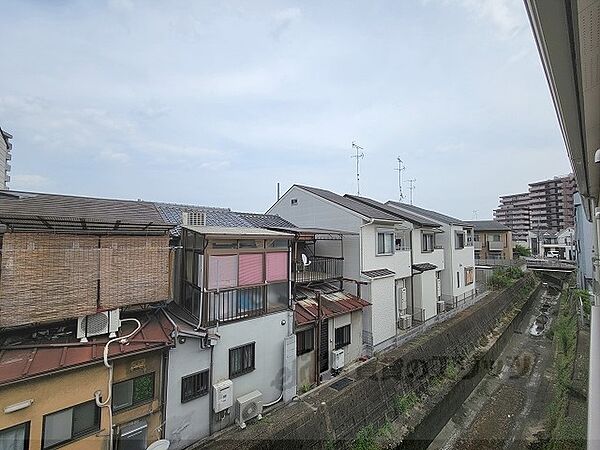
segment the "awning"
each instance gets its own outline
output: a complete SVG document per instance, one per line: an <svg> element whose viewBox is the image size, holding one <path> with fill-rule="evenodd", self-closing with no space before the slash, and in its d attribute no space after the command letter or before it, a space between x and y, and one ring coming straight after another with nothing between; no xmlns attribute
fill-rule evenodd
<svg viewBox="0 0 600 450"><path fill-rule="evenodd" d="M362 275L372 279L379 278L387 277L395 275L395 272L392 271L384 268L385 269L378 269L366 271L362 271Z"/></svg>
<svg viewBox="0 0 600 450"><path fill-rule="evenodd" d="M437 266L433 264L429 263L422 263L418 264L414 264L412 265L412 269L420 273L431 270L437 269Z"/></svg>

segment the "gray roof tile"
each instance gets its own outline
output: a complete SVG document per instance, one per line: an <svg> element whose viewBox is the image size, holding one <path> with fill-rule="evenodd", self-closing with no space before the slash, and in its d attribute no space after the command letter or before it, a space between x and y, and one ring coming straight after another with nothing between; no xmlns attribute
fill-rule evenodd
<svg viewBox="0 0 600 450"><path fill-rule="evenodd" d="M415 214L421 215L431 220L438 221L446 224L464 226L468 227L472 227L472 225L466 222L456 218L434 211L422 208L412 205L395 201L389 201L385 203L387 204L396 207Z"/></svg>

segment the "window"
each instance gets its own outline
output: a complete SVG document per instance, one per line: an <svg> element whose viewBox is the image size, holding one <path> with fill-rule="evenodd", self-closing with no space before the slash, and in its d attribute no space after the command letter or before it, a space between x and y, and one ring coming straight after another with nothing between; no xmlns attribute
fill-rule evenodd
<svg viewBox="0 0 600 450"><path fill-rule="evenodd" d="M266 280L267 282L288 280L288 252L271 252L266 254Z"/></svg>
<svg viewBox="0 0 600 450"><path fill-rule="evenodd" d="M113 397L112 401L113 411L117 411L131 407L152 400L154 397L154 372L131 379L113 384Z"/></svg>
<svg viewBox="0 0 600 450"><path fill-rule="evenodd" d="M474 236L474 240L475 242L479 242L480 240L480 236L479 234L475 234Z"/></svg>
<svg viewBox="0 0 600 450"><path fill-rule="evenodd" d="M500 242L501 240L501 238L499 234L494 234L493 236L492 234L492 239L490 239L494 242Z"/></svg>
<svg viewBox="0 0 600 450"><path fill-rule="evenodd" d="M143 420L137 420L121 426L118 438L116 444L116 450L145 450L147 447L147 423Z"/></svg>
<svg viewBox="0 0 600 450"><path fill-rule="evenodd" d="M455 244L455 248L457 249L461 249L465 247L465 237L464 232L456 232L455 236L456 236Z"/></svg>
<svg viewBox="0 0 600 450"><path fill-rule="evenodd" d="M473 284L474 280L474 271L473 267L467 267L464 269L465 273L465 285L468 285Z"/></svg>
<svg viewBox="0 0 600 450"><path fill-rule="evenodd" d="M209 370L205 370L182 378L181 404L208 394L209 384Z"/></svg>
<svg viewBox="0 0 600 450"><path fill-rule="evenodd" d="M388 231L377 231L377 250L376 255L389 255L393 254L394 250L394 232L390 230Z"/></svg>
<svg viewBox="0 0 600 450"><path fill-rule="evenodd" d="M314 330L311 328L306 330L300 331L296 333L297 341L297 356L310 352L314 349Z"/></svg>
<svg viewBox="0 0 600 450"><path fill-rule="evenodd" d="M0 449L15 450L28 450L29 446L29 431L30 423L28 422L23 424L17 425L0 431Z"/></svg>
<svg viewBox="0 0 600 450"><path fill-rule="evenodd" d="M221 289L231 287L236 287L238 283L238 255L215 256L211 255L209 258L209 270L208 289Z"/></svg>
<svg viewBox="0 0 600 450"><path fill-rule="evenodd" d="M96 404L94 400L44 416L43 419L43 448L48 449L84 436L100 430L100 409Z"/></svg>
<svg viewBox="0 0 600 450"><path fill-rule="evenodd" d="M255 342L238 347L229 350L229 377L233 378L252 372L255 368Z"/></svg>
<svg viewBox="0 0 600 450"><path fill-rule="evenodd" d="M474 253L474 258L476 259L480 259L480 252L479 250L475 250Z"/></svg>
<svg viewBox="0 0 600 450"><path fill-rule="evenodd" d="M284 239L274 239L276 240L271 240L267 241L267 248L287 248L289 245L288 240Z"/></svg>
<svg viewBox="0 0 600 450"><path fill-rule="evenodd" d="M298 199L294 198L291 199L291 204L292 206L296 206L298 203Z"/></svg>
<svg viewBox="0 0 600 450"><path fill-rule="evenodd" d="M460 273L461 272L457 271L457 287L460 287Z"/></svg>
<svg viewBox="0 0 600 450"><path fill-rule="evenodd" d="M286 282L284 283L279 283L271 284L267 285L267 310L269 311L280 310L288 308L289 304L289 296L288 283Z"/></svg>
<svg viewBox="0 0 600 450"><path fill-rule="evenodd" d="M433 233L427 233L423 232L422 235L422 252L432 252L434 248L434 237Z"/></svg>
<svg viewBox="0 0 600 450"><path fill-rule="evenodd" d="M350 344L351 342L351 332L350 325L346 325L335 329L335 349L339 349Z"/></svg>
<svg viewBox="0 0 600 450"><path fill-rule="evenodd" d="M396 232L395 235L395 250L401 251L404 250L409 250L410 248L408 236L406 232Z"/></svg>
<svg viewBox="0 0 600 450"><path fill-rule="evenodd" d="M240 249L251 248L262 248L263 246L262 241L250 240L241 240L239 241L238 242L238 246Z"/></svg>
<svg viewBox="0 0 600 450"><path fill-rule="evenodd" d="M239 286L244 286L255 285L264 283L264 259L262 253L251 253L247 254L239 254Z"/></svg>

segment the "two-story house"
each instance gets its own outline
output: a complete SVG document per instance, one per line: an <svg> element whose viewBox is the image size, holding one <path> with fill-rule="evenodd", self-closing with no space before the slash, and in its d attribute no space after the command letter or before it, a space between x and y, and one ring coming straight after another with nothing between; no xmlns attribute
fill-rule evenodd
<svg viewBox="0 0 600 450"><path fill-rule="evenodd" d="M441 231L439 224L409 213L387 212L382 204L375 206L351 196L341 196L330 191L306 186L294 185L269 209L268 214L276 214L301 227L319 227L340 230L346 233L343 242L343 270L345 277L366 282L358 296L372 304L364 309L363 326L363 341L367 355L374 350L380 350L392 344L400 331L400 327L409 327L413 315L416 320L426 320L437 313L436 273L435 269L443 269L443 250L434 248L435 234ZM415 264L432 264L414 267L411 249L416 241L420 249L422 233L428 235L425 239L427 250ZM357 293L352 283L346 283L348 292ZM420 278L415 284L412 271L417 271ZM425 283L431 274L433 278L431 288Z"/></svg>
<svg viewBox="0 0 600 450"><path fill-rule="evenodd" d="M0 280L0 443L8 443L8 448L60 448L73 449L144 448L163 437L163 398L164 363L171 341L172 326L159 308L171 297L169 230L173 226L163 220L152 203L11 191L1 191L0 196L0 214L2 251Z"/></svg>
<svg viewBox="0 0 600 450"><path fill-rule="evenodd" d="M513 243L511 230L503 224L494 220L483 220L479 221L466 221L473 226L474 234L473 247L474 245L474 256L475 260L484 260L488 259L497 260L511 260L513 257Z"/></svg>
<svg viewBox="0 0 600 450"><path fill-rule="evenodd" d="M441 283L442 299L448 307L453 308L460 302L475 295L475 269L473 243L473 226L469 223L441 213L411 205L394 201L389 201L385 204L405 213L411 213L439 224L444 232L439 235L439 242L444 252L445 269L441 273Z"/></svg>
<svg viewBox="0 0 600 450"><path fill-rule="evenodd" d="M296 348L290 297L290 244L293 234L260 228L183 225L181 231L182 258L180 284L181 297L166 311L177 327L177 345L169 354L168 372L166 437L172 442L173 448L181 448L235 423L243 427L247 419L260 418L261 409L282 400L288 401L296 394L295 379Z"/></svg>

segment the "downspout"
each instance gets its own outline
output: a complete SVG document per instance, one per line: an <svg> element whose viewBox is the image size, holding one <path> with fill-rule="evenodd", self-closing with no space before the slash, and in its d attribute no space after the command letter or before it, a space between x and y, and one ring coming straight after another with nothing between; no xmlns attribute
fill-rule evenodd
<svg viewBox="0 0 600 450"><path fill-rule="evenodd" d="M587 446L588 450L592 450L596 448L600 438L600 360L597 356L600 352L600 312L599 297L600 293L594 290L595 297L594 303L591 307L590 334L590 342L588 402L588 427ZM594 220L596 239L596 244L600 249L600 208L594 207ZM598 260L592 262L596 267L594 268L596 273L594 287L598 284Z"/></svg>
<svg viewBox="0 0 600 450"><path fill-rule="evenodd" d="M162 366L163 364L163 378L161 398L161 422L164 426L161 426L161 439L164 439L166 435L167 412L166 409L167 397L168 377L168 373L169 349L168 348L163 351Z"/></svg>
<svg viewBox="0 0 600 450"><path fill-rule="evenodd" d="M213 414L213 407L212 409L213 401L213 391L212 387L209 391L209 436L212 436L214 432L213 419L214 419ZM211 348L210 351L210 360L209 381L211 388L213 385L213 361L214 345L210 344ZM206 339L210 341L210 339L207 335Z"/></svg>

